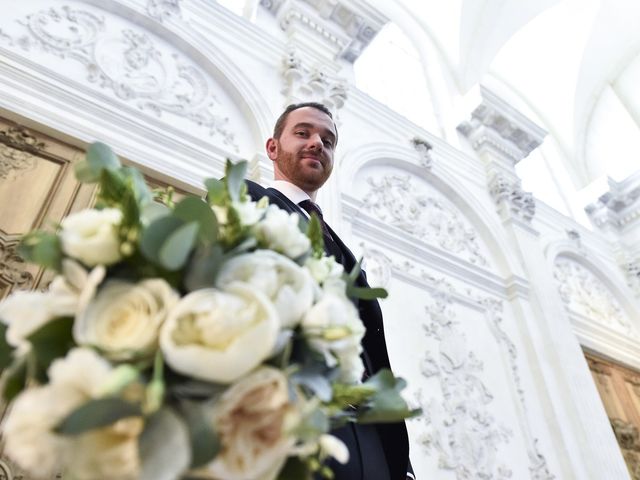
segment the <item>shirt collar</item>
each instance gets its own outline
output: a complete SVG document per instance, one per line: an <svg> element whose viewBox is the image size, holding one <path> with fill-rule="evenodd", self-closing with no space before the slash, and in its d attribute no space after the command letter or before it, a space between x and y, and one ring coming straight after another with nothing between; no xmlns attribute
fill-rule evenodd
<svg viewBox="0 0 640 480"><path fill-rule="evenodd" d="M281 180L275 180L271 185L271 187L277 190L281 193L285 195L289 200L296 204L298 204L305 200L310 200L309 195L297 186L287 181Z"/></svg>

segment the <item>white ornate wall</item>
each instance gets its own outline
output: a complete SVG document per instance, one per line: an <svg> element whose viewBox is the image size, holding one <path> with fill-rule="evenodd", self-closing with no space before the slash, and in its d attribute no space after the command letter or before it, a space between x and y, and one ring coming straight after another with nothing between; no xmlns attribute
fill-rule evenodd
<svg viewBox="0 0 640 480"><path fill-rule="evenodd" d="M277 114L290 101L314 99L328 103L336 110L340 133L335 173L318 198L331 222L356 252L364 253L370 277L390 290L390 298L382 304L390 353L395 370L410 381L410 401L423 407L426 415L409 423L412 461L419 479L624 479L629 477L581 351L581 345L640 369L640 320L637 236L637 184L620 186L627 203L616 201L613 194L591 209L603 229L591 232L523 192L513 166L541 143L546 133L488 90L468 121L458 126L460 147L449 144L358 91L353 84L352 63L387 20L365 1L266 0L250 3L257 21L249 22L211 0L23 0L3 9L0 19L0 114L82 146L97 139L108 143L127 160L197 190L203 178L221 175L225 157L251 159L253 177L267 184L272 168L262 149Z"/></svg>

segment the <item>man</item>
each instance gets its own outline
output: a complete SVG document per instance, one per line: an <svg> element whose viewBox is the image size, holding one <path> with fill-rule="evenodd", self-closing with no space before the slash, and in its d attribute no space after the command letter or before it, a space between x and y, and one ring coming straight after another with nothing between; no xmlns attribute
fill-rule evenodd
<svg viewBox="0 0 640 480"><path fill-rule="evenodd" d="M276 122L273 137L268 139L266 145L267 154L274 163L274 173L275 181L272 188L265 189L252 182L248 182L250 196L256 200L266 195L270 202L290 212L295 212L307 219L311 211L321 214L314 202L319 189L327 180L332 172L338 133L330 111L322 104L309 102L288 106ZM409 449L405 423L374 425L357 425L349 424L333 433L345 442L351 453L348 465L330 463L337 480L405 480L413 477L408 457ZM384 335L381 311L377 301L361 301L358 307L367 331L363 339L363 359L369 376L383 368L390 368ZM332 255L350 272L356 262L353 255L326 223L323 229L326 254ZM365 276L361 273L357 283L361 286L367 286Z"/></svg>

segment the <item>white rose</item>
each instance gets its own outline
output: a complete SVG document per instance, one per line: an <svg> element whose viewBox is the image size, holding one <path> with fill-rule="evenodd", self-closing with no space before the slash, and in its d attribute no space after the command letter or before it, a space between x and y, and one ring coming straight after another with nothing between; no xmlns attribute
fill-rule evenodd
<svg viewBox="0 0 640 480"><path fill-rule="evenodd" d="M360 356L362 350L361 341L365 333L365 328L359 317L357 309L345 295L332 292L325 292L324 296L309 311L304 317L301 323L303 332L312 347L323 355L328 366L331 367L340 365L341 380L352 383L357 382L361 379L364 369Z"/></svg>
<svg viewBox="0 0 640 480"><path fill-rule="evenodd" d="M237 256L224 263L215 282L220 289L235 281L246 283L266 295L274 305L278 313L282 327L293 327L298 323L304 314L312 305L314 293L314 282L307 271L288 258L270 250L260 250Z"/></svg>
<svg viewBox="0 0 640 480"><path fill-rule="evenodd" d="M99 264L110 265L121 259L118 229L122 219L122 212L117 209L109 208L104 210L88 209L70 215L62 220L60 236L64 253L79 260L89 266L94 266Z"/></svg>
<svg viewBox="0 0 640 480"><path fill-rule="evenodd" d="M33 291L27 292L18 291L14 293L0 303L0 320L8 326L6 337L8 343L14 347L27 348L26 338L53 319L66 316L75 316L82 297L92 293L104 277L105 271L103 266L96 267L89 275L79 264L70 260L63 260L63 274L55 277L46 293Z"/></svg>
<svg viewBox="0 0 640 480"><path fill-rule="evenodd" d="M324 256L320 258L310 257L305 261L305 266L309 271L314 279L320 284L321 284L330 279L339 279L344 272L344 268L340 263L336 262L333 256L328 257Z"/></svg>
<svg viewBox="0 0 640 480"><path fill-rule="evenodd" d="M245 375L257 366L270 355L276 343L279 327L277 312L269 300L261 293L246 285L235 283L226 287L225 291L214 289L203 289L194 291L183 298L170 313L161 331L160 344L166 361L174 370L189 376L213 382L230 383Z"/></svg>
<svg viewBox="0 0 640 480"><path fill-rule="evenodd" d="M328 434L324 434L320 436L318 443L319 443L320 454L323 458L329 456L334 457L340 464L346 464L349 459L349 452L347 447L343 441L332 435Z"/></svg>
<svg viewBox="0 0 640 480"><path fill-rule="evenodd" d="M308 251L310 247L310 242L307 236L300 231L299 226L299 215L295 213L291 214L272 204L267 210L265 218L258 223L254 228L255 236L268 248L274 250L291 258L295 258L299 257Z"/></svg>
<svg viewBox="0 0 640 480"><path fill-rule="evenodd" d="M124 359L136 354L145 354L154 350L157 345L159 330L169 311L178 301L178 296L164 279L147 279L136 284L118 280L108 281L78 314L73 329L74 338L78 344L98 347L109 357L115 359Z"/></svg>
<svg viewBox="0 0 640 480"><path fill-rule="evenodd" d="M113 479L135 479L139 472L139 465L137 441L142 429L142 418L127 418L106 427L75 436L64 436L54 433L54 428L75 409L95 397L111 373L111 365L90 349L77 348L70 351L64 359L55 360L49 369L50 384L23 391L15 400L3 426L3 436L6 443L4 453L22 468L38 477L49 478L64 469L74 478L80 480Z"/></svg>
<svg viewBox="0 0 640 480"><path fill-rule="evenodd" d="M227 480L271 480L277 475L295 441L287 432L288 417L295 414L295 410L289 399L286 377L279 370L269 367L263 367L253 372L230 387L221 397L214 407L213 417L214 427L220 438L222 449L211 463L196 473L210 479Z"/></svg>

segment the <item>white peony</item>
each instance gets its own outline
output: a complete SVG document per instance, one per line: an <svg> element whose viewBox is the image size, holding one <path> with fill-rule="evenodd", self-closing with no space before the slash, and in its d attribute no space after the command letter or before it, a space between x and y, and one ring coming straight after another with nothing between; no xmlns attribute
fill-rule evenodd
<svg viewBox="0 0 640 480"><path fill-rule="evenodd" d="M341 439L329 434L324 434L320 436L318 443L321 457L325 458L329 456L335 458L340 464L346 464L349 459L349 452L347 447Z"/></svg>
<svg viewBox="0 0 640 480"><path fill-rule="evenodd" d="M26 338L53 319L66 316L75 316L82 298L91 294L104 277L105 269L101 266L94 268L89 274L85 269L75 262L70 260L63 260L63 275L56 276L46 293L36 291L26 292L19 291L14 293L0 303L0 320L8 326L6 337L8 343L14 347L27 348Z"/></svg>
<svg viewBox="0 0 640 480"><path fill-rule="evenodd" d="M111 365L90 349L77 348L70 351L64 359L55 360L49 369L50 383L44 386L31 388L22 392L15 400L3 426L3 436L6 443L4 453L21 467L36 476L50 478L64 469L76 480L135 479L139 474L138 440L143 424L141 418L129 418L121 420L110 426L94 430L75 436L64 436L54 433L54 428L77 407L96 397L111 371Z"/></svg>
<svg viewBox="0 0 640 480"><path fill-rule="evenodd" d="M122 214L120 210L111 208L101 210L87 209L70 215L61 222L61 228L60 236L64 253L76 259L89 266L94 266L99 264L108 265L115 263L121 259L118 229L122 219Z"/></svg>
<svg viewBox="0 0 640 480"><path fill-rule="evenodd" d="M74 338L78 344L98 347L111 359L124 359L139 354L145 354L153 351L156 347L160 328L166 317L168 312L178 301L178 295L164 279L146 279L136 284L118 280L108 281L78 314L73 329Z"/></svg>
<svg viewBox="0 0 640 480"><path fill-rule="evenodd" d="M274 205L268 207L264 219L257 223L254 229L255 234L259 241L268 248L276 251L294 259L299 257L308 251L310 247L310 242L307 236L300 231L299 226L299 215L295 213L290 214Z"/></svg>
<svg viewBox="0 0 640 480"><path fill-rule="evenodd" d="M360 355L362 351L361 341L365 333L365 328L354 305L344 294L339 294L331 291L325 293L318 303L314 305L304 317L301 323L303 332L312 347L323 355L328 366L332 367L339 364L342 381L353 383L360 381L364 370Z"/></svg>
<svg viewBox="0 0 640 480"><path fill-rule="evenodd" d="M262 367L231 386L221 397L214 407L213 418L215 430L218 434L223 448L210 464L196 472L199 478L205 478L221 480L270 480L276 477L295 441L288 431L289 418L295 415L295 408L290 402L286 378L281 371L270 367Z"/></svg>
<svg viewBox="0 0 640 480"><path fill-rule="evenodd" d="M276 343L279 327L279 320L274 307L264 294L244 284L235 283L226 287L225 291L214 289L205 289L197 290L184 297L170 313L161 331L160 344L167 363L175 370L186 375L213 382L230 383L245 375L257 366L270 355Z"/></svg>
<svg viewBox="0 0 640 480"><path fill-rule="evenodd" d="M221 288L235 281L246 283L266 295L274 304L280 319L281 326L285 328L297 325L304 314L312 305L314 294L314 282L307 270L303 269L290 259L273 251L267 250L260 250L253 252L234 257L223 265L216 280L217 286Z"/></svg>

